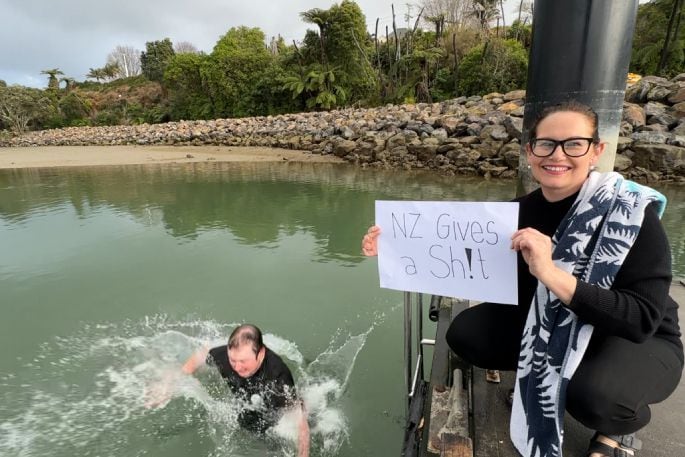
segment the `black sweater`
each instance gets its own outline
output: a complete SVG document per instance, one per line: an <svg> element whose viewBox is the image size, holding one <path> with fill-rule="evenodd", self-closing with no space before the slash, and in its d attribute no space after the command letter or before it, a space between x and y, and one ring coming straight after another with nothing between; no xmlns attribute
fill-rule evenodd
<svg viewBox="0 0 685 457"><path fill-rule="evenodd" d="M683 350L678 322L677 303L668 295L672 278L670 249L665 232L654 209L648 205L640 231L616 276L611 289L604 289L578 280L576 291L567 307L575 312L582 321L595 326L595 332L618 336L639 343L653 336L672 342L682 362ZM531 227L551 237L560 223L575 201L577 193L558 202L548 202L539 189L520 198L519 228ZM537 279L531 275L527 265L519 252L518 265L519 303L526 314L537 286Z"/></svg>

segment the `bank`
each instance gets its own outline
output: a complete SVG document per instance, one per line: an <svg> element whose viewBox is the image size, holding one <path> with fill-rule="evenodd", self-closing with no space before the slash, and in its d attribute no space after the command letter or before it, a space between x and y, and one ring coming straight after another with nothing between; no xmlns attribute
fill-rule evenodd
<svg viewBox="0 0 685 457"><path fill-rule="evenodd" d="M525 91L519 90L504 94L493 93L482 96L462 97L438 103L395 105L366 109L352 108L330 111L232 119L201 120L127 126L77 127L29 132L17 137L0 139L0 147L70 146L104 146L125 145L148 146L212 146L278 148L303 151L313 155L334 156L362 167L389 169L428 169L451 175L468 175L492 178L513 178L517 176L525 99ZM670 182L685 183L685 73L668 80L648 75L627 88L614 168L632 179L644 182Z"/></svg>

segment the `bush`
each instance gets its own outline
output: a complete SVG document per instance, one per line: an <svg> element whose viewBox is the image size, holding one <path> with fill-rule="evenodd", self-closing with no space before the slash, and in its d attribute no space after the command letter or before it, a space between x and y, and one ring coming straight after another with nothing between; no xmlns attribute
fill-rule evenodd
<svg viewBox="0 0 685 457"><path fill-rule="evenodd" d="M510 40L492 39L484 44L477 46L467 53L462 62L459 69L459 80L458 85L461 95L473 95L494 92L507 92L513 90L525 88L527 73L527 57L525 49L518 41Z"/></svg>

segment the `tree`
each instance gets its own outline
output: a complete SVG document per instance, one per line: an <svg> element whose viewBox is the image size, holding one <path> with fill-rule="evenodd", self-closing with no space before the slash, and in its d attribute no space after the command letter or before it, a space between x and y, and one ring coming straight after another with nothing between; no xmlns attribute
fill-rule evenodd
<svg viewBox="0 0 685 457"><path fill-rule="evenodd" d="M57 75L65 75L62 71L57 68L52 69L42 70L40 74L44 74L48 75L48 90L55 90L59 89L59 80Z"/></svg>
<svg viewBox="0 0 685 457"><path fill-rule="evenodd" d="M371 41L366 29L366 20L358 5L354 1L344 0L338 5L333 5L329 10L314 9L303 12L301 16L305 22L316 24L319 29L318 40L314 41L315 32L308 30L302 52L307 70L296 76L302 79L304 75L313 71L320 75L327 75L321 80L329 86L321 90L332 95L337 93L335 105L340 105L341 101L350 99L363 100L374 94L378 83L378 77L370 62L369 56L372 51ZM330 76L334 73L338 91L333 90ZM318 63L305 58L319 53ZM325 95L326 105L333 99ZM318 53L311 52L316 45ZM340 96L344 93L345 97Z"/></svg>
<svg viewBox="0 0 685 457"><path fill-rule="evenodd" d="M176 54L182 54L186 53L197 54L200 52L195 45L187 41L178 42L174 45L174 49Z"/></svg>
<svg viewBox="0 0 685 457"><path fill-rule="evenodd" d="M0 87L0 117L3 121L14 133L18 135L26 131L30 123L43 116L47 115L50 109L51 105L50 101L41 90L19 86L10 86L8 87Z"/></svg>
<svg viewBox="0 0 685 457"><path fill-rule="evenodd" d="M520 42L513 40L493 39L472 49L464 58L460 66L459 90L462 94L482 94L492 92L507 92L512 90L524 88L527 74L527 54Z"/></svg>
<svg viewBox="0 0 685 457"><path fill-rule="evenodd" d="M657 67L656 73L660 74L665 66L667 58L670 52L671 45L675 38L678 34L682 16L683 0L674 0L672 10L669 20L668 25L659 63Z"/></svg>
<svg viewBox="0 0 685 457"><path fill-rule="evenodd" d="M242 27L232 28L223 36L219 39L202 70L202 76L206 82L210 98L212 102L215 117L240 117L256 114L253 99L256 84L268 67L272 59L265 45L265 36L261 29Z"/></svg>
<svg viewBox="0 0 685 457"><path fill-rule="evenodd" d="M131 46L126 46L118 45L108 56L107 61L107 65L115 65L118 70L116 77L126 78L139 75L141 72L141 63L140 59L141 55L141 51Z"/></svg>
<svg viewBox="0 0 685 457"><path fill-rule="evenodd" d="M87 78L94 79L98 82L101 80L107 79L103 68L90 68L88 73L86 75Z"/></svg>
<svg viewBox="0 0 685 457"><path fill-rule="evenodd" d="M470 14L472 10L472 0L423 0L422 5L424 12L424 20L430 22L430 18L443 17L445 23L457 28L464 26L470 18Z"/></svg>
<svg viewBox="0 0 685 457"><path fill-rule="evenodd" d="M207 64L208 57L204 54L188 53L177 53L170 61L164 74L164 84L169 88L170 113L173 120L190 119L206 119L213 116L213 107L206 88L207 83L203 75L203 69Z"/></svg>
<svg viewBox="0 0 685 457"><path fill-rule="evenodd" d="M142 74L151 81L162 82L165 70L170 60L175 54L171 40L168 38L165 39L146 43L146 51L142 52L140 58Z"/></svg>
<svg viewBox="0 0 685 457"><path fill-rule="evenodd" d="M315 24L319 29L319 47L321 59L320 62L323 67L327 67L326 46L329 23L329 11L323 10L319 8L316 8L300 13L300 15L304 22Z"/></svg>
<svg viewBox="0 0 685 457"><path fill-rule="evenodd" d="M682 7L681 0L653 0L648 3L640 5L638 9L633 40L633 49L629 71L640 74L658 74L662 76L671 76L685 71L685 33L680 26L682 13Z"/></svg>
<svg viewBox="0 0 685 457"><path fill-rule="evenodd" d="M74 78L70 77L63 77L65 78L60 78L59 83L64 82L65 84L65 91L68 93L72 90L75 85L76 81Z"/></svg>

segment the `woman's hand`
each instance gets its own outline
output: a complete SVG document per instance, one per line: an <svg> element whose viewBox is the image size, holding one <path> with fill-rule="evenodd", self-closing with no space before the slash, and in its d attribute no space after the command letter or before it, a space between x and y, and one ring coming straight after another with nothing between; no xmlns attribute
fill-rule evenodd
<svg viewBox="0 0 685 457"><path fill-rule="evenodd" d="M378 256L378 237L381 232L381 228L375 225L369 228L365 236L363 237L361 246L362 248L362 253L366 256Z"/></svg>
<svg viewBox="0 0 685 457"><path fill-rule="evenodd" d="M524 260L528 265L530 273L542 283L564 303L569 304L575 292L577 280L574 276L567 272L562 270L555 265L552 259L552 241L550 237L532 228L525 228L516 231L512 237L511 248L517 251L520 251Z"/></svg>
<svg viewBox="0 0 685 457"><path fill-rule="evenodd" d="M525 228L516 231L512 237L511 248L517 251L520 251L525 261L529 267L530 273L538 279L544 282L542 276L554 268L556 268L552 260L552 242L550 237L532 228Z"/></svg>

